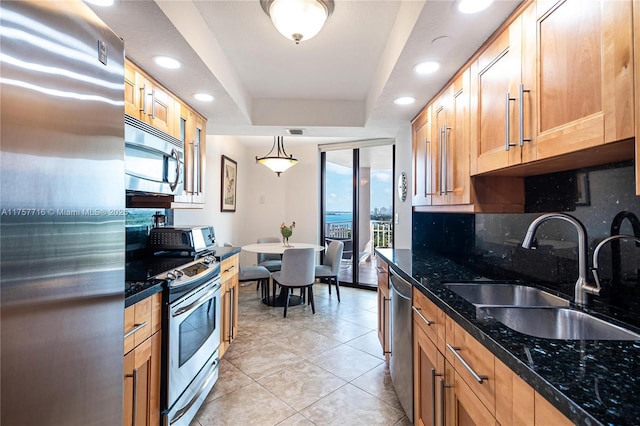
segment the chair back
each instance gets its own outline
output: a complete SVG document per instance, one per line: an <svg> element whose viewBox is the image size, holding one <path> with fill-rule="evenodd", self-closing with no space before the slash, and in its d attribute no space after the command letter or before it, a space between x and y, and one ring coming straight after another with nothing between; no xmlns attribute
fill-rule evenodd
<svg viewBox="0 0 640 426"><path fill-rule="evenodd" d="M315 281L315 248L304 248L296 249L294 248L285 250L282 259L282 265L278 282L285 285L299 286L310 285Z"/></svg>
<svg viewBox="0 0 640 426"><path fill-rule="evenodd" d="M265 261L270 260L280 260L281 258L279 254L275 254L257 253L257 263L259 264ZM277 237L261 237L257 239L257 243L279 243L280 239Z"/></svg>
<svg viewBox="0 0 640 426"><path fill-rule="evenodd" d="M330 266L332 273L337 276L338 274L343 252L344 247L344 243L341 241L334 240L329 243L323 262L323 265Z"/></svg>

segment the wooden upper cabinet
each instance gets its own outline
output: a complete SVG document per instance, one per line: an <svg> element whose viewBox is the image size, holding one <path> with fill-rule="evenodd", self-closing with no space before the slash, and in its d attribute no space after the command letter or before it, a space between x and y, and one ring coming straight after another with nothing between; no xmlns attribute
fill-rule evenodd
<svg viewBox="0 0 640 426"><path fill-rule="evenodd" d="M179 121L180 113L180 103L172 94L141 69L131 62L127 60L125 63L125 113L134 117L156 128L161 131L179 139L180 133Z"/></svg>
<svg viewBox="0 0 640 426"><path fill-rule="evenodd" d="M635 135L635 146L636 190L636 195L640 196L640 36L638 36L640 33L640 0L634 0L633 5L634 34L637 34L634 38L634 53L635 62L634 66L635 72Z"/></svg>
<svg viewBox="0 0 640 426"><path fill-rule="evenodd" d="M443 94L444 98L441 102L442 111L434 112L434 121L438 136L438 143L436 147L438 151L436 164L438 164L436 178L438 195L435 200L435 204L451 205L456 204L467 204L471 202L470 196L469 129L469 100L470 70L466 69L460 74Z"/></svg>
<svg viewBox="0 0 640 426"><path fill-rule="evenodd" d="M522 18L518 17L490 44L486 48L471 65L471 89L474 95L471 105L471 120L470 131L472 144L471 149L471 174L479 174L522 163L522 152L517 141L518 137L519 121L516 95L519 91L521 78L522 38Z"/></svg>
<svg viewBox="0 0 640 426"><path fill-rule="evenodd" d="M433 192L433 163L435 160L432 156L431 123L432 119L431 114L431 106L429 105L420 112L412 124L413 164L412 163L413 179L412 186L413 190L412 201L412 205L416 206L421 205L430 205Z"/></svg>
<svg viewBox="0 0 640 426"><path fill-rule="evenodd" d="M634 137L633 43L632 10L632 1L595 1L568 0L555 2L537 1L535 14L529 10L524 14L523 85L531 91L532 109L524 112L535 120L531 135L537 147L537 158L542 159L628 138Z"/></svg>
<svg viewBox="0 0 640 426"><path fill-rule="evenodd" d="M197 113L182 103L180 106L179 133L179 139L184 142L184 185L183 194L174 197L174 203L173 207L184 207L188 205L199 207L205 202L204 184L205 180L206 152L206 120Z"/></svg>
<svg viewBox="0 0 640 426"><path fill-rule="evenodd" d="M429 105L425 108L413 122L413 206L470 204L469 145L469 70L465 70Z"/></svg>

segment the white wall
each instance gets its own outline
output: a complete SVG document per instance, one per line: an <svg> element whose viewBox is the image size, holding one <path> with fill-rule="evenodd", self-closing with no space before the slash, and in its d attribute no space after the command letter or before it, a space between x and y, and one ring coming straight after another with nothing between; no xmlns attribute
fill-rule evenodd
<svg viewBox="0 0 640 426"><path fill-rule="evenodd" d="M175 210L174 221L176 225L195 225L210 224L214 226L218 243L230 242L237 246L254 243L259 236L279 236L280 223L296 221L296 225L290 242L319 242L320 184L319 180L320 156L316 145L305 145L287 144L287 151L298 159L299 163L277 177L275 173L255 162L255 157L264 155L269 149L244 146L240 137L207 135L207 158L205 184L206 202L204 209L184 210ZM221 158L223 154L237 162L238 175L236 212L220 212L220 200ZM396 248L411 248L411 187L405 203L396 199L395 211L398 215L395 240ZM396 178L403 170L408 176L411 185L411 129L409 124L396 138ZM243 265L255 264L255 254L243 253L240 258Z"/></svg>
<svg viewBox="0 0 640 426"><path fill-rule="evenodd" d="M248 159L246 149L236 138L228 136L207 135L207 154L205 176L205 187L206 201L203 209L174 209L174 225L213 225L216 233L216 238L219 245L229 242L239 246L238 238L242 235L243 223L247 220L246 201L246 189L248 181L248 174L247 167ZM221 170L221 158L222 154L237 162L237 201L236 212L220 212Z"/></svg>
<svg viewBox="0 0 640 426"><path fill-rule="evenodd" d="M176 225L209 224L214 226L218 243L230 242L237 246L255 243L258 237L271 236L280 237L279 228L283 221L287 223L297 222L290 242L317 242L319 237L319 154L316 145L287 145L287 150L298 159L299 163L285 172L279 177L269 169L255 162L255 157L264 155L269 149L245 147L237 137L207 135L206 202L204 209L198 210L175 210L174 221ZM236 212L220 212L220 203L221 155L225 155L237 162L238 177L237 184L237 201ZM242 264L255 264L256 258L255 254L242 253L241 258Z"/></svg>
<svg viewBox="0 0 640 426"><path fill-rule="evenodd" d="M398 223L395 224L395 248L400 249L411 248L412 218L411 196L412 192L412 140L411 127L409 123L396 137L396 152L395 176L394 185L397 185L398 177L402 171L407 174L408 187L407 194L407 198L403 203L397 196L397 186L396 187L395 212L398 216Z"/></svg>

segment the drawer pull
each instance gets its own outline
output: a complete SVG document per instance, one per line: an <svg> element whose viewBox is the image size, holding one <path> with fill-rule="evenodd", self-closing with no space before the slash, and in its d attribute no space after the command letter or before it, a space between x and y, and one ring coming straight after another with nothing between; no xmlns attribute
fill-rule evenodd
<svg viewBox="0 0 640 426"><path fill-rule="evenodd" d="M420 308L416 308L415 306L412 306L412 310L425 322L427 326L432 326L430 325L436 324L432 321L430 321L422 315L420 311L421 311Z"/></svg>
<svg viewBox="0 0 640 426"><path fill-rule="evenodd" d="M124 337L125 339L136 333L136 332L145 327L148 325L146 321L140 324L135 324L133 328L124 335Z"/></svg>
<svg viewBox="0 0 640 426"><path fill-rule="evenodd" d="M484 380L488 380L490 378L485 375L478 375L464 359L458 352L462 348L458 347L454 347L449 344L445 345L463 365L465 367L478 383L483 383Z"/></svg>
<svg viewBox="0 0 640 426"><path fill-rule="evenodd" d="M224 273L228 273L234 270L237 267L234 265L224 271Z"/></svg>

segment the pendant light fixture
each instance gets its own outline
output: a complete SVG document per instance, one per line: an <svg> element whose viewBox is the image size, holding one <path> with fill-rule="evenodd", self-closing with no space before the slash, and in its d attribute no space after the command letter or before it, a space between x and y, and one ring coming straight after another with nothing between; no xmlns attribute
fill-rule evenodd
<svg viewBox="0 0 640 426"><path fill-rule="evenodd" d="M256 156L256 162L261 164L269 168L276 173L278 178L282 172L297 164L298 160L287 154L284 148L283 136L276 136L274 139L274 143L270 151L264 156L260 158ZM276 151L274 156L274 150Z"/></svg>
<svg viewBox="0 0 640 426"><path fill-rule="evenodd" d="M283 35L298 44L302 41L308 40L315 36L322 28L327 18L332 14L334 7L334 0L260 0L260 4L265 12L271 19L277 30Z"/></svg>

